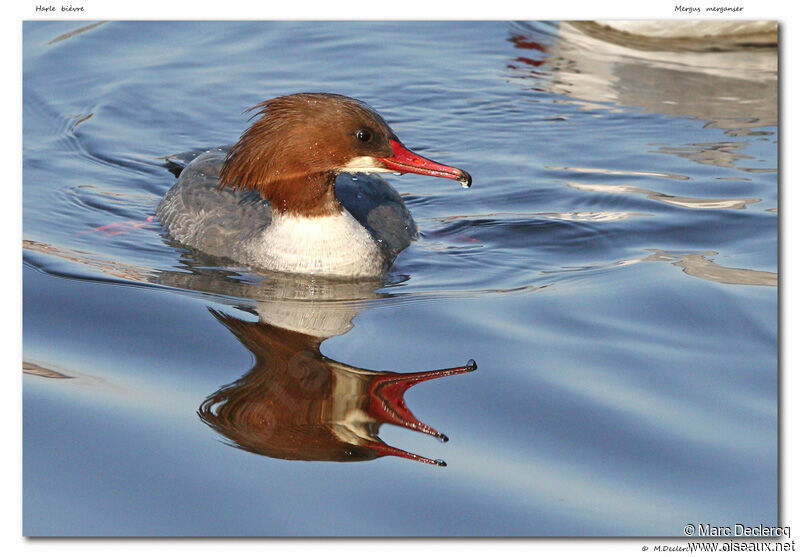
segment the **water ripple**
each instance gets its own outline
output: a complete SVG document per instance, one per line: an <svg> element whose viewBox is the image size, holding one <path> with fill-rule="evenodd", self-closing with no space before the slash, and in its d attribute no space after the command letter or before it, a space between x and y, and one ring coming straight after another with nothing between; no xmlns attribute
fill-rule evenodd
<svg viewBox="0 0 800 557"><path fill-rule="evenodd" d="M748 205L760 202L761 198L695 198L670 195L655 191L628 185L590 184L575 182L565 182L566 186L583 191L600 193L621 194L631 194L642 195L652 200L671 205L691 209L746 209Z"/></svg>

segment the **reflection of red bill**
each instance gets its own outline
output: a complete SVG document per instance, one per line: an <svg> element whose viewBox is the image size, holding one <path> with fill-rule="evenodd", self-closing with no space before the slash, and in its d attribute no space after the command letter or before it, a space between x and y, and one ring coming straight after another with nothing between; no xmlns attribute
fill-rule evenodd
<svg viewBox="0 0 800 557"><path fill-rule="evenodd" d="M93 228L93 232L102 232L111 236L123 234L133 231L133 230L142 228L152 223L154 218L153 216L149 216L143 221L129 221L113 223Z"/></svg>
<svg viewBox="0 0 800 557"><path fill-rule="evenodd" d="M434 378L470 372L478 368L474 360L470 359L466 365L459 367L404 374L389 372L382 372L370 380L369 393L369 402L367 413L381 423L388 423L414 430L434 436L444 443L448 440L447 436L417 419L408 408L404 398L405 392L414 385ZM430 459L387 445L378 439L374 442L369 442L365 445L375 450L382 456L391 455L445 467L444 461Z"/></svg>

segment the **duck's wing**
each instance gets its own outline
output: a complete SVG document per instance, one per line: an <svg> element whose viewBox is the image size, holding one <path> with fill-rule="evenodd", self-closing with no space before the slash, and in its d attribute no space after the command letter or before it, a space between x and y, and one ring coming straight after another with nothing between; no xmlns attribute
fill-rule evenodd
<svg viewBox="0 0 800 557"><path fill-rule="evenodd" d="M204 152L189 163L180 171L178 181L165 195L157 209L156 215L173 239L183 244L215 256L231 255L231 248L243 244L244 240L259 232L270 224L272 214L270 206L257 192L228 189L218 190L218 177L227 152L223 147Z"/></svg>
<svg viewBox="0 0 800 557"><path fill-rule="evenodd" d="M196 149L161 157L165 162L166 168L176 176L174 177L179 177L180 174L189 164L200 156L210 151L209 149L202 148L204 149ZM225 145L212 150L222 152L225 156L233 146L231 145Z"/></svg>

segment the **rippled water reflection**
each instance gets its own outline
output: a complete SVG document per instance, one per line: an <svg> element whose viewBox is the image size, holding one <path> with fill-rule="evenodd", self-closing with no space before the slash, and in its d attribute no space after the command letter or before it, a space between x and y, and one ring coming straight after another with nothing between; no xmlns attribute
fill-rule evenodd
<svg viewBox="0 0 800 557"><path fill-rule="evenodd" d="M476 22L110 22L99 24L48 21L24 24L23 156L24 360L24 530L27 535L616 535L680 536L686 522L774 524L777 518L777 51L769 33L744 45L633 38L592 24ZM390 177L416 219L421 235L382 281L343 283L264 274L176 246L162 231L153 211L189 153L232 143L247 124L243 110L268 97L305 90L338 92L373 104L411 149L469 170L475 180L470 191L421 176ZM409 388L421 370L469 371L472 358L480 368ZM413 454L447 461L446 469L413 461ZM442 445L421 434L442 430L451 440Z"/></svg>

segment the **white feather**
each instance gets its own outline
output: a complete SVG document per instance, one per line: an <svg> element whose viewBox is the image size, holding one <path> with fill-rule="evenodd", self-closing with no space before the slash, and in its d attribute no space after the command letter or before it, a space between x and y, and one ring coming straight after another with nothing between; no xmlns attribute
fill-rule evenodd
<svg viewBox="0 0 800 557"><path fill-rule="evenodd" d="M384 260L376 243L366 229L346 210L335 215L314 217L274 214L272 222L264 231L253 238L246 247L247 259L253 263L275 271L356 277L361 276L377 276L383 272Z"/></svg>
<svg viewBox="0 0 800 557"><path fill-rule="evenodd" d="M379 166L377 161L374 157L366 156L360 156L352 159L345 165L340 170L344 172L382 173L387 173L392 171L384 167Z"/></svg>

